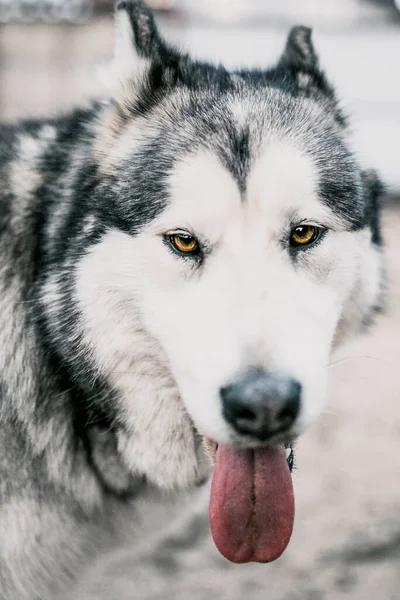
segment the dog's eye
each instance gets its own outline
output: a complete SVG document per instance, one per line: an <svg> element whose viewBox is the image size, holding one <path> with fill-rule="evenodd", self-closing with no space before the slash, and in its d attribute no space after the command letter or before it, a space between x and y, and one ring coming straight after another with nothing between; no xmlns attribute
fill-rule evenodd
<svg viewBox="0 0 400 600"><path fill-rule="evenodd" d="M180 253L186 255L194 255L199 253L200 247L198 240L194 237L189 234L183 233L175 233L169 236L169 240L174 249Z"/></svg>
<svg viewBox="0 0 400 600"><path fill-rule="evenodd" d="M321 229L318 227L310 225L303 225L295 227L291 232L290 237L290 246L309 246L317 241L321 234Z"/></svg>

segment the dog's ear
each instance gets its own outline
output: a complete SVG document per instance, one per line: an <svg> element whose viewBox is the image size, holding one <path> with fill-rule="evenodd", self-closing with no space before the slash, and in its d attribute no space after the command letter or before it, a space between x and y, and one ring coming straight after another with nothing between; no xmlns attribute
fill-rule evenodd
<svg viewBox="0 0 400 600"><path fill-rule="evenodd" d="M302 26L295 26L290 32L286 44L286 46L278 64L282 67L290 70L303 71L309 72L318 69L319 63L312 41L312 31L310 28Z"/></svg>
<svg viewBox="0 0 400 600"><path fill-rule="evenodd" d="M134 78L142 74L152 61L160 58L164 45L159 33L152 13L142 0L121 0L116 3L115 16L115 67L119 73L120 77Z"/></svg>
<svg viewBox="0 0 400 600"><path fill-rule="evenodd" d="M143 0L118 0L115 5L115 38L114 57L111 64L98 69L98 76L108 91L109 97L108 108L102 112L98 125L99 135L103 141L102 147L96 145L96 155L102 165L109 164L109 153L103 149L113 146L129 120L136 115L143 115L145 111L160 99L165 91L175 85L181 54L164 41L159 32L152 13Z"/></svg>
<svg viewBox="0 0 400 600"><path fill-rule="evenodd" d="M177 66L180 54L167 44L160 35L151 10L146 5L143 0L118 0L115 6L115 39L114 58L110 65L99 69L98 74L103 83L108 90L114 106L119 109L119 116L129 116L141 97L143 100L155 98L158 93L174 83Z"/></svg>
<svg viewBox="0 0 400 600"><path fill-rule="evenodd" d="M334 89L319 66L319 59L314 47L312 40L312 30L304 26L295 26L290 32L282 55L277 65L277 70L283 70L287 76L291 79L293 85L298 93L312 98L324 104L327 110L331 112L336 122L343 128L346 124L345 119L338 106Z"/></svg>

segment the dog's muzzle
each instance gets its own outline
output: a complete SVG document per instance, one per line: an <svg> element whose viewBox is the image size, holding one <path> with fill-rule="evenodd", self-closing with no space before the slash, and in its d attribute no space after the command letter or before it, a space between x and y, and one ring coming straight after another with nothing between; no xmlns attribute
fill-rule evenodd
<svg viewBox="0 0 400 600"><path fill-rule="evenodd" d="M220 390L224 418L233 428L236 432L242 435L250 436L260 441L267 441L275 436L289 431L296 420L300 411L301 403L301 385L295 380L284 375L266 372L261 370L255 370L245 374L244 376Z"/></svg>

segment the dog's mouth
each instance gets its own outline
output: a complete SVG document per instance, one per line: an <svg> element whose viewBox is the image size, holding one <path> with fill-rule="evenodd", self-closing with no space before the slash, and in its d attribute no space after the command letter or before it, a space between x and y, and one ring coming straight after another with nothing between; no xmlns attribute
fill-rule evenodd
<svg viewBox="0 0 400 600"><path fill-rule="evenodd" d="M284 552L291 538L294 520L294 497L291 473L293 462L293 452L290 444L252 449L216 444L208 439L204 439L206 450L214 464L209 513L211 530L215 545L224 557L235 563L256 562L270 562L276 559Z"/></svg>

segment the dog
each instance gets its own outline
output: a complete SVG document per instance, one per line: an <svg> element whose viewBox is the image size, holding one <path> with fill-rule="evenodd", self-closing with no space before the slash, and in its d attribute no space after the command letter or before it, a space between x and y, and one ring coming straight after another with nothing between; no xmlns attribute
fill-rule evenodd
<svg viewBox="0 0 400 600"><path fill-rule="evenodd" d="M170 46L159 33L150 10L140 0L117 2L115 55L108 74L107 100L52 120L26 121L0 128L0 425L0 597L9 600L59 598L96 554L117 541L128 525L126 512L143 488L183 489L203 483L214 467L210 506L211 532L221 553L234 562L275 560L287 546L293 525L292 444L317 418L325 398L327 364L333 348L368 325L382 305L385 271L379 218L383 187L374 171L362 169L351 149L346 121L333 89L319 64L308 27L293 27L279 61L269 70L231 70L197 61Z"/></svg>

